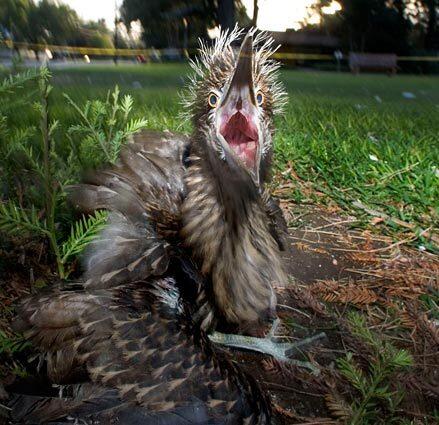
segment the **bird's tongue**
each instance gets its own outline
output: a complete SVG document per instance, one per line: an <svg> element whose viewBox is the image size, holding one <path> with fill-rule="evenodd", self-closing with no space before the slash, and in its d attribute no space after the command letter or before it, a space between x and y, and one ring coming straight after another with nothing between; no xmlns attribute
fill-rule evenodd
<svg viewBox="0 0 439 425"><path fill-rule="evenodd" d="M230 146L247 167L254 168L256 160L256 156L258 139L258 133L255 125L248 120L242 113L236 112L226 123L222 125L221 132L222 135Z"/></svg>

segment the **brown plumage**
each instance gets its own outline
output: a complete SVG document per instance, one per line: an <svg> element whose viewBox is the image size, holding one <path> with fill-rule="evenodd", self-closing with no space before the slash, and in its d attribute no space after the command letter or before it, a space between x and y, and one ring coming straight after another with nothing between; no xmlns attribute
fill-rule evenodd
<svg viewBox="0 0 439 425"><path fill-rule="evenodd" d="M210 277L215 305L228 323L233 323L242 327L274 314L275 310L275 295L271 285L285 282L276 242L270 234L267 215L262 198L248 175L235 175L231 172L227 174L220 172L222 177L213 175L217 170L213 169L208 161L201 157L191 157L192 163L188 170L186 178L188 192L182 207L182 215L183 227L181 233L186 244L192 248L195 258L199 260L202 274Z"/></svg>
<svg viewBox="0 0 439 425"><path fill-rule="evenodd" d="M51 288L48 293L27 301L22 308L19 328L27 329L26 335L44 351L50 380L57 383L74 382L80 377L88 376L84 383L67 386L67 398L28 396L17 396L11 403L13 419L27 423L68 422L68 418L79 418L85 423L161 424L208 423L239 423L242 419L252 423L266 423L268 416L266 404L256 385L228 361L218 359L212 351L203 332L191 323L187 304L173 305L178 302L177 275L93 291L76 288ZM34 326L28 330L29 323Z"/></svg>
<svg viewBox="0 0 439 425"><path fill-rule="evenodd" d="M240 33L235 31L221 37L213 48L202 49L202 62L195 66L201 79L192 81L191 91L194 95L189 103L195 129L190 138L172 133L143 132L124 148L117 165L88 176L83 183L69 189L72 206L83 212L105 209L110 211L108 226L84 256L84 279L73 284L62 284L23 301L18 310L16 329L23 332L44 354L49 378L54 383L67 384L67 398L16 395L11 402L13 421L27 423L58 423L79 420L83 423L212 424L269 423L270 414L268 404L256 383L228 360L216 355L204 333L224 324L240 328L266 321L275 314L275 297L272 285L285 282L279 255L285 225L280 210L265 188L271 157L274 112L280 98L280 92L273 73L277 67L269 59L271 40L259 36L253 41L251 33L245 38L239 55L231 46ZM216 92L218 106L209 95ZM266 103L259 103L261 93ZM261 43L262 49L252 52Z"/></svg>

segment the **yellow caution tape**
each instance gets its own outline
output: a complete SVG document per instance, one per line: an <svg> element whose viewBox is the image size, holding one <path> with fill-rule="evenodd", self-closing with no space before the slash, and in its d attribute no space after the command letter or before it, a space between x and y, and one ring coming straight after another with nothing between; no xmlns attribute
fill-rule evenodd
<svg viewBox="0 0 439 425"><path fill-rule="evenodd" d="M319 54L297 53L283 53L277 52L273 54L273 58L277 59L296 60L334 60L334 56L333 55L325 54Z"/></svg>
<svg viewBox="0 0 439 425"><path fill-rule="evenodd" d="M398 56L397 59L399 61L430 61L434 62L435 61L439 61L439 56Z"/></svg>
<svg viewBox="0 0 439 425"><path fill-rule="evenodd" d="M36 50L43 51L47 49L53 52L70 53L75 54L101 56L118 56L122 57L139 56L160 56L177 52L187 56L191 53L196 53L198 49L179 49L175 48L165 49L124 49L106 48L84 47L61 45L55 45L19 42L13 42L10 40L0 42L9 48L24 48L30 50ZM272 55L275 59L291 60L318 60L335 61L334 55L326 54L298 53L277 52ZM432 62L439 61L439 56L398 56L397 61L419 61Z"/></svg>
<svg viewBox="0 0 439 425"><path fill-rule="evenodd" d="M2 43L7 45L7 47L12 48L14 47L40 51L49 50L52 52L71 53L75 53L83 55L119 56L156 55L160 56L164 53L166 53L166 49L128 49L102 48L60 45L40 44L35 43L19 42L12 43L9 39L8 41ZM186 55L189 51L187 49L169 49L168 52L175 51ZM196 49L189 50L194 53Z"/></svg>

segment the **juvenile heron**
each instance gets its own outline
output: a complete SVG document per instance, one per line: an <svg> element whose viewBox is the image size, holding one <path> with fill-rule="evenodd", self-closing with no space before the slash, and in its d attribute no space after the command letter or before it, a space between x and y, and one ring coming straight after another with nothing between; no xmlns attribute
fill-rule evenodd
<svg viewBox="0 0 439 425"><path fill-rule="evenodd" d="M270 59L273 40L260 33L248 32L238 51L233 45L243 32L237 30L222 34L212 47L202 46L200 59L193 64L196 74L185 97L187 113L193 121L195 132L189 137L167 132L142 132L125 146L116 165L89 175L82 184L69 188L70 198L75 208L84 213L105 209L110 212L107 226L85 255L83 279L78 282L58 285L23 301L19 308L15 328L23 332L43 353L51 382L65 385L62 397L33 394L15 396L11 403L13 420L28 423L60 423L74 421L78 423L169 424L269 423L270 419L269 405L254 380L241 372L234 364L216 353L207 335L216 330L245 334L272 321L276 315L276 300L273 285L286 283L280 259L285 223L280 210L265 188L272 156L273 118L284 102L283 92L276 76L277 64ZM241 341L235 345L252 349L254 337L247 346Z"/></svg>

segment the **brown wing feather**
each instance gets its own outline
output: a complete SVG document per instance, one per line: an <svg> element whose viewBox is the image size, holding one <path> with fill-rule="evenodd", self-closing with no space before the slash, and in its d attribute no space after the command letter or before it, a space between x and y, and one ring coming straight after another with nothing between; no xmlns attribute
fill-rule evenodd
<svg viewBox="0 0 439 425"><path fill-rule="evenodd" d="M84 263L86 271L83 284L55 286L37 296L27 298L21 305L15 326L44 353L50 380L57 383L70 383L71 395L62 401L50 397L18 396L13 401L14 420L26 423L64 421L69 417L83 420L102 422L171 424L196 423L267 423L269 415L267 404L254 381L240 373L232 363L216 358L203 332L192 321L196 307L183 304L180 298L198 300L203 294L202 284L183 277L197 272L172 265L176 254L169 243L179 230L181 202L184 196L183 165L187 140L180 136L147 132L139 135L122 152L120 161L112 168L88 176L85 184L71 187L71 201L83 213L105 208L110 211L109 223L98 239L89 247ZM89 383L78 386L71 383L88 375ZM180 297L180 291L194 291L191 297Z"/></svg>
<svg viewBox="0 0 439 425"><path fill-rule="evenodd" d="M17 398L13 401L15 420L29 423L37 417L52 421L70 417L81 419L111 420L131 424L143 418L144 423L153 423L154 418L162 418L164 423L240 423L247 420L251 423L266 423L269 414L265 401L254 382L242 374L228 361L218 359L212 351L204 334L192 326L183 310L185 306L180 303L175 278L164 278L102 290L64 290L59 287L55 291L25 300L19 312L21 318L15 328L21 331L47 354L49 368L55 368L57 372L48 370L52 378L62 383L61 369L68 374L66 364L85 367L95 389L92 394L75 391L76 395L66 399L64 404L49 398L41 399Z"/></svg>
<svg viewBox="0 0 439 425"><path fill-rule="evenodd" d="M119 161L112 167L88 175L84 183L69 187L69 198L74 207L85 214L100 209L110 210L109 223L98 239L87 250L84 262L86 286L97 288L116 286L122 283L143 279L151 275L159 276L166 270L169 261L170 247L166 240L175 237L179 229L181 203L184 196L184 172L183 157L189 141L186 136L168 132L161 133L150 131L144 131L134 136L133 141L125 146L121 153Z"/></svg>
<svg viewBox="0 0 439 425"><path fill-rule="evenodd" d="M262 198L267 216L269 225L269 230L271 234L278 244L280 250L283 251L287 250L288 246L288 226L280 206L279 200L273 197L268 190L264 190L262 194Z"/></svg>

